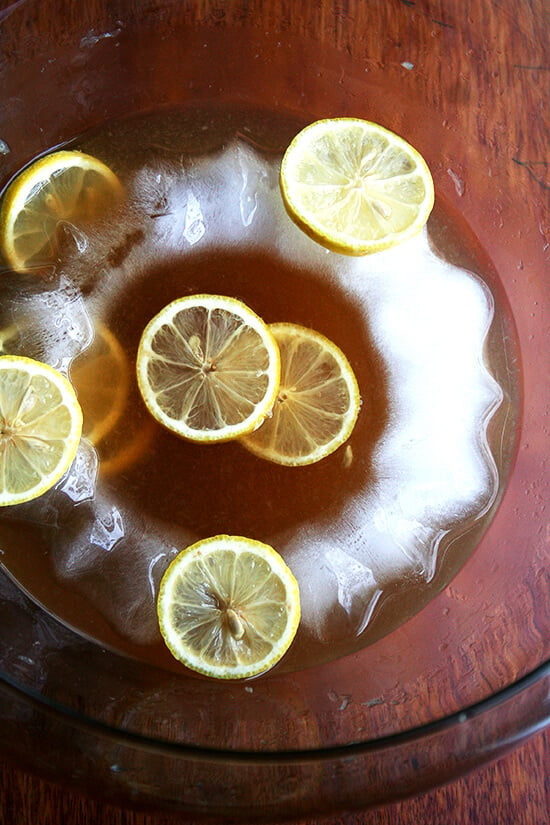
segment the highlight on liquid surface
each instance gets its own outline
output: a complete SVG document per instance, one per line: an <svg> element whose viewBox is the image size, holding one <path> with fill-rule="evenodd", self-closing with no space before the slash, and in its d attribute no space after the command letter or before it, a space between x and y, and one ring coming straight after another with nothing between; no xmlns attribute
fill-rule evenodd
<svg viewBox="0 0 550 825"><path fill-rule="evenodd" d="M121 179L127 195L114 214L85 230L64 226L64 246L59 262L40 276L4 272L0 283L2 350L40 358L70 376L83 369L95 335L117 342L110 349L131 378L109 430L94 442L83 439L73 466L57 487L41 498L0 514L0 544L6 569L44 607L82 633L133 655L172 667L160 639L155 604L161 576L181 548L216 534L244 535L275 547L292 570L300 587L302 618L297 640L283 666L299 668L358 649L404 621L448 582L474 548L503 489L513 448L517 403L512 326L498 280L465 224L438 198L426 231L395 248L356 260L327 251L303 234L288 218L280 197L278 174L282 151L302 124L271 113L193 110L159 114L109 125L79 141L78 147L106 163ZM357 377L363 405L350 440L327 459L308 467L277 466L257 457L235 442L206 446L184 442L154 423L141 401L134 376L139 337L150 319L173 299L197 293L229 294L244 302L268 323L289 322L318 330L344 351Z"/></svg>

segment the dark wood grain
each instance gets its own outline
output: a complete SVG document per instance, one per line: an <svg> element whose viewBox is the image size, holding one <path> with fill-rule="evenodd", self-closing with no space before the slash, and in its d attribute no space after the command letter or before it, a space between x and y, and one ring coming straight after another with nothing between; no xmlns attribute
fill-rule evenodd
<svg viewBox="0 0 550 825"><path fill-rule="evenodd" d="M550 731L535 736L525 744L501 759L458 781L420 796L379 809L353 814L345 814L329 820L304 820L299 825L395 825L506 825L545 825L550 822ZM61 788L0 763L0 825L104 825L196 825L182 814L147 813L114 807Z"/></svg>
<svg viewBox="0 0 550 825"><path fill-rule="evenodd" d="M468 0L401 0L378 5L379 26L370 25L374 5L364 0L343 0L318 4L315 17L300 13L300 2L282 0L242 3L242 20L220 0L202 0L194 5L180 3L179 12L189 23L197 19L214 26L245 24L261 4L263 25L267 28L277 21L306 35L328 31L326 39L354 58L362 57L369 72L384 63L390 72L402 75L402 60L425 57L423 71L410 75L410 86L424 84L421 91L436 109L446 98L458 104L445 122L446 128L468 135L473 128L479 141L490 148L502 142L507 152L507 171L518 190L530 191L527 208L538 240L548 231L547 193L548 189L547 130L543 125L541 101L547 99L548 53L549 3L545 0L484 4ZM550 731L539 734L517 750L459 781L386 808L332 819L332 825L419 825L447 825L543 825L550 822ZM182 815L137 812L108 805L29 775L0 762L0 825L173 825L192 822ZM454 49L449 63L442 62L436 51L432 57L428 44L451 26ZM476 199L495 201L494 188L500 177L492 172L479 177ZM94 2L65 4L69 13L83 17L83 29L94 20ZM508 116L519 100L532 114L527 125ZM369 41L369 50L356 31L385 30L387 37ZM334 32L323 20L328 8L340 23ZM507 63L503 74L499 55L513 48L514 60ZM499 203L493 222L505 221L508 205ZM55 23L45 12L36 29L42 32ZM491 82L473 70L482 63L491 73ZM454 169L466 168L466 157L454 157ZM355 20L353 28L342 24L345 14ZM526 327L532 307L525 306ZM485 31L483 41L471 33ZM158 3L146 3L151 14ZM470 193L468 189L463 199L467 206ZM320 820L312 820L306 825L320 825ZM123 6L115 1L109 7ZM396 122L395 128L408 125ZM415 54L409 45L415 42ZM481 96L485 105L478 105Z"/></svg>

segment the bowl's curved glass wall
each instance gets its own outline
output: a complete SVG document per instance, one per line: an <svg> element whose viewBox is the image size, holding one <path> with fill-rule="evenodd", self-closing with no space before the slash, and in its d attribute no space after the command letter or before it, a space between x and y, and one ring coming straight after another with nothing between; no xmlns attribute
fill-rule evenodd
<svg viewBox="0 0 550 825"><path fill-rule="evenodd" d="M37 556L32 588L28 564L8 548L17 547L18 527L3 520L0 617L0 672L3 695L0 733L3 749L26 765L119 798L174 805L190 811L270 816L325 811L391 799L442 781L492 756L546 722L546 663L550 637L547 502L550 477L547 455L550 410L547 135L544 124L550 22L544 8L451 3L437 13L429 2L330 3L158 2L72 4L60 2L18 2L2 9L0 85L0 183L4 186L22 166L49 149L83 137L92 148L97 130L133 116L184 109L224 123L232 140L249 122L249 113L261 111L261 151L275 156L300 123L323 117L359 115L400 133L423 153L433 173L438 198L429 242L454 262L478 272L497 307L484 351L502 395L486 430L500 476L483 517L442 545L429 577L415 590L387 592L369 615L369 646L338 636L330 653L308 635L283 667L253 682L222 685L191 677L143 652L138 642L123 645L108 621L76 633L83 590L62 610L54 611L48 555Z"/></svg>

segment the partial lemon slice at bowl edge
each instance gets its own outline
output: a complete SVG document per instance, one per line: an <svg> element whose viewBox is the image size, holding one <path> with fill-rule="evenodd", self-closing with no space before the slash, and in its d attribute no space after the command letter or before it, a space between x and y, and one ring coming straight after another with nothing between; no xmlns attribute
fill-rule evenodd
<svg viewBox="0 0 550 825"><path fill-rule="evenodd" d="M0 357L0 506L14 505L37 498L56 484L68 469L74 459L80 440L82 425L82 412L71 384L62 374L46 364L24 357L7 355Z"/></svg>
<svg viewBox="0 0 550 825"><path fill-rule="evenodd" d="M335 118L316 121L297 134L285 152L280 169L280 185L283 201L290 216L301 229L316 241L331 250L350 255L363 255L391 247L418 233L426 223L434 202L434 190L432 176L425 161L418 151L396 134L372 122L355 118Z"/></svg>
<svg viewBox="0 0 550 825"><path fill-rule="evenodd" d="M142 334L137 357L137 375L139 388L146 406L158 422L181 437L197 442L212 443L237 438L258 427L269 413L276 397L280 376L280 358L277 344L268 326L250 308L235 298L213 295L193 295L177 299L161 310L149 323Z"/></svg>
<svg viewBox="0 0 550 825"><path fill-rule="evenodd" d="M244 446L259 457L288 466L300 466L312 464L328 456L348 440L354 428L360 409L360 392L354 372L348 360L339 347L323 335L313 330L292 323L279 323L270 326L278 344L281 355L281 378L278 395L271 415L262 426L242 439Z"/></svg>
<svg viewBox="0 0 550 825"><path fill-rule="evenodd" d="M123 187L115 173L99 159L75 150L62 150L41 157L18 174L9 185L4 195L0 212L0 243L5 260L14 270L23 272L50 264L55 261L58 253L58 228L64 224L71 224L79 228L101 217L123 198Z"/></svg>

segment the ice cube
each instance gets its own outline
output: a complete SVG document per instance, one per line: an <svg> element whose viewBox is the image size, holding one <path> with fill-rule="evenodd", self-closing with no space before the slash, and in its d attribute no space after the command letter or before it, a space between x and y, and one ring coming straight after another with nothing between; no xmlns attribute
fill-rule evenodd
<svg viewBox="0 0 550 825"><path fill-rule="evenodd" d="M97 453L94 447L83 438L80 443L73 463L58 485L57 492L65 496L74 504L92 500L95 495L99 461Z"/></svg>
<svg viewBox="0 0 550 825"><path fill-rule="evenodd" d="M68 284L86 285L88 310L101 316L113 307L131 279L146 277L152 260L157 264L207 248L255 247L298 267L303 266L326 290L334 284L354 307L373 340L384 369L388 400L388 422L375 448L371 471L363 487L350 494L333 521L303 524L271 541L289 562L298 579L303 599L302 620L310 631L323 639L336 611L357 634L364 631L384 590L403 579L426 584L434 575L439 547L445 538L485 513L495 499L499 483L497 469L487 444L487 426L504 395L485 364L484 346L494 312L493 297L480 278L443 260L432 248L426 231L395 248L357 259L331 253L311 240L288 218L278 190L279 160L263 158L249 145L237 140L221 151L196 159L156 161L136 172L128 184L129 197L114 220L97 228L64 272L65 286L50 296L31 294L26 307L35 318L48 318L54 333L45 334L39 322L39 346L64 367L91 332L77 297L73 301ZM104 489L91 502L85 474L65 491L78 502L66 530L60 530L53 557L58 576L72 581L122 634L137 641L157 638L154 596L159 576L175 552L194 538L186 533L173 538L165 525L150 524ZM24 308L10 301L6 318L12 324Z"/></svg>
<svg viewBox="0 0 550 825"><path fill-rule="evenodd" d="M61 275L56 286L39 292L34 288L26 290L22 288L18 294L8 298L2 307L5 320L0 331L0 345L3 354L19 354L42 361L67 374L71 361L91 342L93 334L92 325L84 302L79 292L67 278Z"/></svg>
<svg viewBox="0 0 550 825"><path fill-rule="evenodd" d="M121 636L137 644L151 644L159 639L156 600L161 576L171 560L181 549L194 541L194 536L183 530L177 531L143 518L131 507L119 501L109 492L101 491L93 501L76 506L56 534L52 549L52 563L56 575L82 593L93 606L100 611Z"/></svg>

